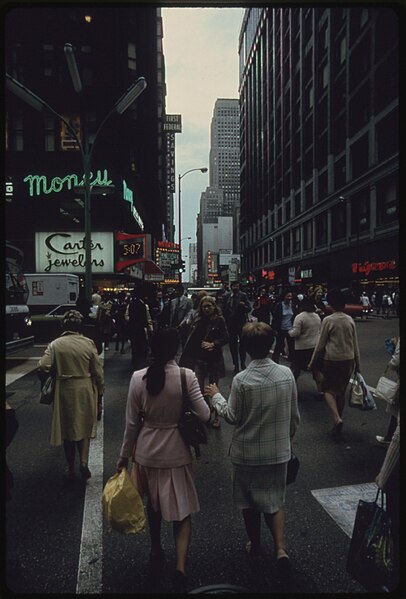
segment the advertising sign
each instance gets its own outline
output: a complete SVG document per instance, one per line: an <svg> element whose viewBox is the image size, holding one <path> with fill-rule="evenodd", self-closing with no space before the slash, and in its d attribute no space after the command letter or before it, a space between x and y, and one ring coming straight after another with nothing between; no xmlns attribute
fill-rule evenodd
<svg viewBox="0 0 406 599"><path fill-rule="evenodd" d="M163 132L182 133L182 119L181 115L177 115L165 114L163 118Z"/></svg>
<svg viewBox="0 0 406 599"><path fill-rule="evenodd" d="M169 193L175 193L175 133L167 133L166 138L167 147L166 160L166 169L168 178L167 183Z"/></svg>
<svg viewBox="0 0 406 599"><path fill-rule="evenodd" d="M37 232L35 235L35 246L36 272L61 273L83 274L85 271L85 238L83 233L79 232ZM92 273L110 273L114 272L114 267L113 252L114 242L113 233L107 232L92 232L91 241Z"/></svg>
<svg viewBox="0 0 406 599"><path fill-rule="evenodd" d="M226 252L226 250L220 250L219 257L219 264L220 266L224 265L228 265L236 261L236 259L239 263L240 259L240 254L232 254L230 249L230 253Z"/></svg>
<svg viewBox="0 0 406 599"><path fill-rule="evenodd" d="M149 258L150 254L149 248L150 246L150 235L144 234L129 234L121 232L117 232L115 235L116 247L115 271L119 272L131 265L142 260Z"/></svg>
<svg viewBox="0 0 406 599"><path fill-rule="evenodd" d="M179 277L178 271L179 259L179 245L171 242L166 242L158 241L158 246L156 250L156 263L164 273L165 282L177 282Z"/></svg>

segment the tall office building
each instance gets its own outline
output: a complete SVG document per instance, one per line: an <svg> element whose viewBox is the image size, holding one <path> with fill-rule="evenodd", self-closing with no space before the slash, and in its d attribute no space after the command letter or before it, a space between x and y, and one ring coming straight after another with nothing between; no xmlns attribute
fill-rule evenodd
<svg viewBox="0 0 406 599"><path fill-rule="evenodd" d="M209 271L212 276L217 269L213 266L218 263L218 251L222 249L238 252L238 232L232 224L237 221L239 202L239 99L217 99L215 103L211 125L209 161L209 187L201 194L198 233L198 252L199 276L201 281L208 281ZM216 235L220 217L231 217L222 221L222 226L227 228L222 243L218 244Z"/></svg>
<svg viewBox="0 0 406 599"><path fill-rule="evenodd" d="M211 125L209 164L209 186L212 187L222 189L224 193L222 209L221 212L223 216L232 216L234 208L239 202L239 190L240 186L239 175L239 99L217 99L215 103Z"/></svg>
<svg viewBox="0 0 406 599"><path fill-rule="evenodd" d="M362 284L396 286L399 280L398 226L399 186L398 178L399 160L399 26L397 13L391 7L307 7L275 8L269 7L246 8L239 41L241 128L241 245L244 275L262 282L306 284L316 282L350 287Z"/></svg>
<svg viewBox="0 0 406 599"><path fill-rule="evenodd" d="M112 194L92 193L91 202L92 243L104 249L93 271L98 284L103 285L126 277L127 270L116 270L115 231L149 235L152 246L170 232L167 205L169 200L165 134L162 130L166 93L161 10L153 7L105 6L107 7L56 6L11 7L6 16L5 60L7 72L37 95L62 116L63 120L49 110L38 111L10 92L6 96L6 178L8 192L6 206L7 238L24 251L26 271L33 272L50 267L46 260L41 262L38 255L40 244L49 248L49 236L60 245L80 245L84 230L84 214L83 199L73 187L82 180L83 168L80 151L65 123L71 124L82 143L94 144L91 184L108 187ZM114 108L118 100L139 77L146 77L147 87L137 100L121 115ZM65 43L72 43L82 84L80 94L74 90L64 53ZM83 266L65 256L65 272L83 274ZM127 247L129 259L137 251L136 246ZM53 260L52 269L57 269L57 259ZM97 132L107 115L103 127Z"/></svg>

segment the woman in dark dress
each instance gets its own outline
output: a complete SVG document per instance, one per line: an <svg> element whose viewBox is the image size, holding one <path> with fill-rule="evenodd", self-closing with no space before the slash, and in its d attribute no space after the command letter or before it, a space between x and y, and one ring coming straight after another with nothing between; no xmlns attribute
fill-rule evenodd
<svg viewBox="0 0 406 599"><path fill-rule="evenodd" d="M228 341L228 333L224 317L222 316L214 298L210 296L203 296L198 307L197 312L191 324L191 329L186 341L180 360L179 365L194 369L202 391L203 392L205 385L205 379L208 378L208 382L218 384L219 379L225 376L225 366L222 348ZM219 428L220 422L216 415L213 424L213 428Z"/></svg>

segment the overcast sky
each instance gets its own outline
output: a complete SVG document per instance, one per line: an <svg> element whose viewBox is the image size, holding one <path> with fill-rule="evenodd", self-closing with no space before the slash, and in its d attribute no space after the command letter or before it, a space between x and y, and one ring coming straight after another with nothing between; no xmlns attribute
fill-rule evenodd
<svg viewBox="0 0 406 599"><path fill-rule="evenodd" d="M176 231L178 230L178 175L194 168L209 167L210 127L215 102L217 98L238 98L238 41L244 10L240 8L162 8L164 36L163 40L166 71L167 94L166 101L166 110L168 114L182 114L182 133L176 133L176 188L175 219ZM206 190L209 180L209 173L203 174L197 171L186 174L181 180L182 238L192 236L191 242L196 241L196 216L198 212L201 192ZM182 244L182 253L188 256L188 241L184 240ZM179 239L176 232L175 241Z"/></svg>

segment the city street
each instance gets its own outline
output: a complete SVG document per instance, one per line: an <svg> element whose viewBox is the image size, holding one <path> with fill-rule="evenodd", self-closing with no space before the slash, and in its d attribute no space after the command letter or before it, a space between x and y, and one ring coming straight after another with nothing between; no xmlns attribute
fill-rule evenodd
<svg viewBox="0 0 406 599"><path fill-rule="evenodd" d="M114 473L123 434L127 388L131 376L130 349L127 344L126 353L114 352L114 341L104 356L106 386L103 418L98 425L98 437L92 442L89 466L93 476L85 486L79 479L70 487L66 487L62 477L65 465L62 447L55 448L48 445L52 408L39 404L39 381L34 369L45 348L44 344L22 349L6 357L8 400L16 412L20 427L7 451L7 463L14 476L12 498L6 505L6 524L7 588L15 593L69 593L122 594L172 591L171 576L174 566L174 551L171 525L163 523L163 545L166 557L166 578L153 590L147 576L149 549L149 531L136 535L123 535L110 529L102 519L101 496L103 485ZM346 573L346 561L350 542L351 524L359 498L375 497L376 488L374 480L384 459L385 451L375 440L375 434L385 434L389 419L384 403L377 400L378 410L371 412L363 412L347 407L344 413L344 427L341 441L333 442L330 433L332 423L323 400L319 399L310 373L302 373L298 381L301 422L292 447L302 463L296 482L287 488L286 505L286 541L292 565L292 576L284 587L276 581L273 563L273 546L270 534L263 522L262 539L264 555L259 564L252 565L245 550L247 539L241 514L232 508L231 464L227 454L233 428L223 421L221 429L208 429L209 444L202 448L201 461L194 461L194 472L202 511L192 517L192 538L188 561L189 591L202 586L227 583L245 588L247 593L362 593L367 592ZM364 321L357 320L362 373L368 385L374 388L389 359L384 340L399 333L399 319L371 317ZM227 397L232 378L232 363L227 345L225 352L227 375L219 384L223 394Z"/></svg>

